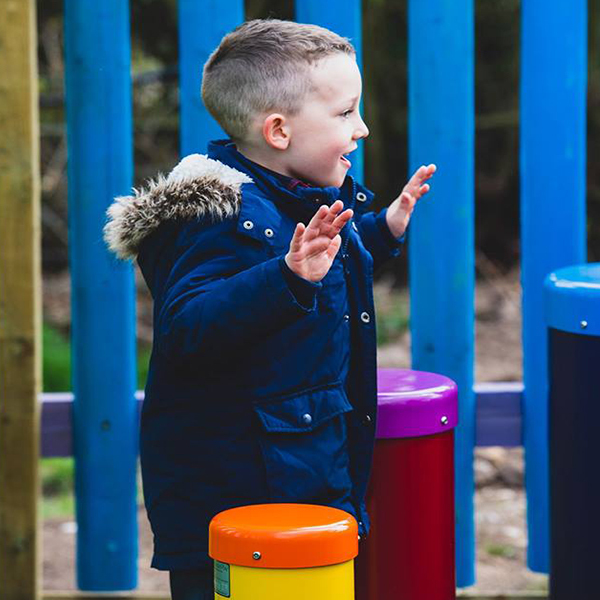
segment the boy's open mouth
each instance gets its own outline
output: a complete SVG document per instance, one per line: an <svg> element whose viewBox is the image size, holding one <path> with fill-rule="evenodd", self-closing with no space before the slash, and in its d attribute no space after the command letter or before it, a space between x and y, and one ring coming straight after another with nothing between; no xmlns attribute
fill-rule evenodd
<svg viewBox="0 0 600 600"><path fill-rule="evenodd" d="M351 163L346 156L347 155L342 155L340 158L343 164L349 168L351 165Z"/></svg>

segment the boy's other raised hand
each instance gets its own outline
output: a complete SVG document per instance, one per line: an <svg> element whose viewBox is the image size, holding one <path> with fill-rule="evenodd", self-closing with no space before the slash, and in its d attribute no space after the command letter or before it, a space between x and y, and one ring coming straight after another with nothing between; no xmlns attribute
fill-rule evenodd
<svg viewBox="0 0 600 600"><path fill-rule="evenodd" d="M386 221L393 236L397 238L404 234L417 201L422 197L430 190L430 186L425 182L431 178L436 170L436 165L432 164L426 166L421 166L411 177L401 193L389 207L386 216Z"/></svg>
<svg viewBox="0 0 600 600"><path fill-rule="evenodd" d="M320 207L307 226L301 223L297 224L290 244L290 248L285 257L286 263L291 270L299 276L311 282L319 282L327 274L340 247L341 243L340 231L352 217L353 213L351 209L343 210L343 203L338 200L329 207L324 205Z"/></svg>

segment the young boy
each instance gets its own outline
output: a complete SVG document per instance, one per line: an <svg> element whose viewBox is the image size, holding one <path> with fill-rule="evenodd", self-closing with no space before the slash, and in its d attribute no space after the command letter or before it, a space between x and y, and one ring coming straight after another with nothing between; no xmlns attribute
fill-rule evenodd
<svg viewBox="0 0 600 600"><path fill-rule="evenodd" d="M364 500L373 449L376 409L376 342L372 286L374 269L398 252L415 203L426 191L435 165L420 168L389 207L378 214L366 211L374 196L348 176L349 155L369 132L360 115L361 78L350 42L321 27L274 20L249 21L225 37L205 65L202 94L206 106L231 138L209 144L208 156L194 155L184 158L171 174L131 197L118 198L110 209L105 238L120 258L136 258L154 298L154 341L141 425L141 455L145 502L155 538L154 567L171 571L172 598L212 598L211 563L207 553L208 523L216 513L235 506L271 502L317 503L341 508L356 516L361 536L369 530Z"/></svg>

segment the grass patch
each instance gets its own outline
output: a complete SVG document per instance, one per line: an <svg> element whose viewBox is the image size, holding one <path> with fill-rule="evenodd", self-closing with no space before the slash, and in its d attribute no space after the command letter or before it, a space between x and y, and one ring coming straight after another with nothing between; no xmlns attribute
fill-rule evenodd
<svg viewBox="0 0 600 600"><path fill-rule="evenodd" d="M516 549L511 546L498 544L491 544L486 547L486 551L489 555L494 556L511 559L515 558L517 554Z"/></svg>
<svg viewBox="0 0 600 600"><path fill-rule="evenodd" d="M43 392L62 392L71 390L71 378L70 373L71 369L70 344L63 334L57 329L45 323L43 327Z"/></svg>
<svg viewBox="0 0 600 600"><path fill-rule="evenodd" d="M43 519L50 518L74 518L74 459L70 457L58 458L40 458L40 474L42 493L42 506L41 511Z"/></svg>
<svg viewBox="0 0 600 600"><path fill-rule="evenodd" d="M374 288L374 296L376 308L377 320L377 344L380 345L391 343L400 338L408 328L409 322L409 313L408 296L406 291L400 291L394 288L390 282L383 281L377 283Z"/></svg>
<svg viewBox="0 0 600 600"><path fill-rule="evenodd" d="M43 392L63 392L71 390L71 358L70 341L66 335L56 328L45 322L43 329ZM138 344L136 377L137 389L143 389L147 379L151 346Z"/></svg>

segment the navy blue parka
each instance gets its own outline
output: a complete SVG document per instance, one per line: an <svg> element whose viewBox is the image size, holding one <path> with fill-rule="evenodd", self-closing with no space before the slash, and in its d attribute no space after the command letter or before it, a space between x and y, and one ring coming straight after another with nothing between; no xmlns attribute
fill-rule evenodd
<svg viewBox="0 0 600 600"><path fill-rule="evenodd" d="M185 158L170 174L130 197L118 198L110 211L105 237L120 257L136 257L154 299L154 340L141 423L141 458L145 503L155 538L154 567L167 570L208 567L207 541L209 520L218 512L234 506L270 502L303 502L336 506L356 516L362 535L369 529L364 499L372 459L376 414L376 343L373 292L373 270L399 252L401 242L393 237L385 222L385 209L378 214L366 211L374 196L347 176L342 188L314 188L265 169L242 156L229 141L211 143L208 156L194 155ZM321 204L331 204L339 197L355 214L342 232L342 246L327 276L319 283L306 282L290 271L284 260L297 221L307 224Z"/></svg>

